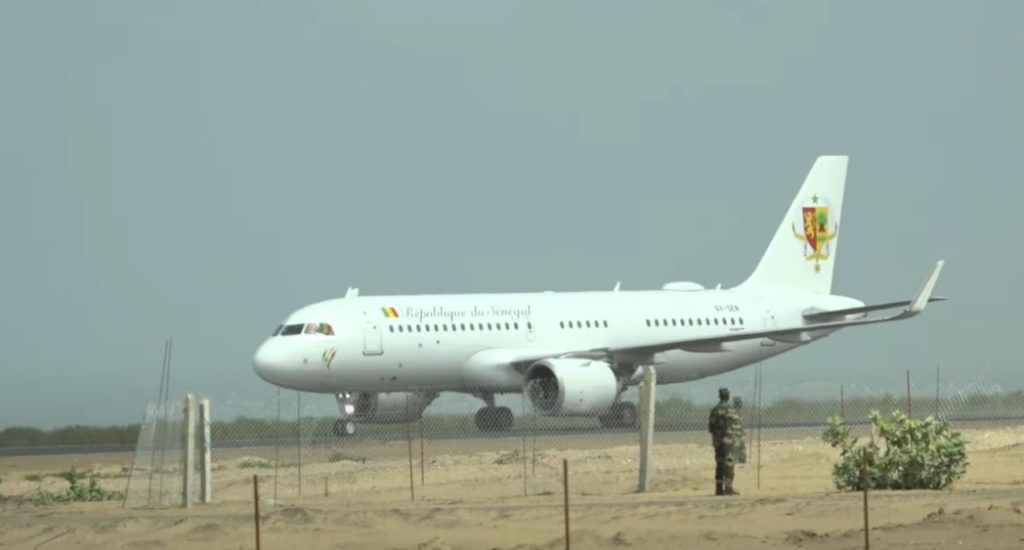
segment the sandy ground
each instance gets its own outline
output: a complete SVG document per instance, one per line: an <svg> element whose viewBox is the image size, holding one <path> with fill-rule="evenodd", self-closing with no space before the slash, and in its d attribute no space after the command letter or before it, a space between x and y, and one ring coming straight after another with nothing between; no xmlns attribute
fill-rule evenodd
<svg viewBox="0 0 1024 550"><path fill-rule="evenodd" d="M533 441L507 440L427 441L422 484L418 442L414 444L415 501L410 500L408 446L403 442L344 444L308 453L303 465L302 497L298 493L296 460L277 449L234 450L215 455L214 503L185 509L126 509L116 502L38 505L31 498L39 489L60 491L67 483L51 475L73 465L98 473L102 486L123 491L130 455L0 458L0 548L254 548L252 475L260 475L262 548L501 549L564 548L561 469L563 457L570 463L571 539L573 548L863 548L862 495L834 492L829 471L836 454L809 432L766 433L761 450L760 489L756 464L740 465L736 476L741 497L713 498L711 451L698 434L658 434L653 492L636 494L637 446L628 435L540 439L534 461ZM871 493L872 548L1024 548L1024 426L964 430L970 446L968 474L949 491ZM280 461L275 484L273 457Z"/></svg>

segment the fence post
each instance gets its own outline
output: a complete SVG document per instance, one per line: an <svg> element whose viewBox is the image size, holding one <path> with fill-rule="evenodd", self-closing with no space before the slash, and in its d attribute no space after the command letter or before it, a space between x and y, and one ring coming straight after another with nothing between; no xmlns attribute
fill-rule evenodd
<svg viewBox="0 0 1024 550"><path fill-rule="evenodd" d="M183 490L182 494L183 506L187 508L191 507L193 499L193 480L195 465L195 435L196 421L195 398L191 393L186 395L184 403L184 419L185 423L183 447Z"/></svg>
<svg viewBox="0 0 1024 550"><path fill-rule="evenodd" d="M199 403L199 411L201 431L200 479L201 487L201 503L212 503L212 482L211 475L212 471L211 456L211 421L210 400L204 398Z"/></svg>
<svg viewBox="0 0 1024 550"><path fill-rule="evenodd" d="M656 372L653 366L643 366L644 373L640 396L640 459L638 492L647 492L650 486L655 414L655 400Z"/></svg>

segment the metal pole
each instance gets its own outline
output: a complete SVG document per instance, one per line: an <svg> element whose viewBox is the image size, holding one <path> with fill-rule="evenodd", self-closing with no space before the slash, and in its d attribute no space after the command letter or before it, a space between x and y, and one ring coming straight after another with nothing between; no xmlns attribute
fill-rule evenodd
<svg viewBox="0 0 1024 550"><path fill-rule="evenodd" d="M255 536L256 550L260 550L261 546L260 531L260 520L259 497L259 493L258 476L254 474L253 476L254 498L254 520Z"/></svg>
<svg viewBox="0 0 1024 550"><path fill-rule="evenodd" d="M532 447L532 468L531 475L536 477L537 451L537 415L536 411L532 411L531 416Z"/></svg>
<svg viewBox="0 0 1024 550"><path fill-rule="evenodd" d="M410 492L411 500L415 502L413 459L412 434L411 420L406 420L407 430L408 454L410 487ZM406 418L408 418L409 406L409 398L407 394L406 399Z"/></svg>
<svg viewBox="0 0 1024 550"><path fill-rule="evenodd" d="M563 459L563 479L564 501L564 512L565 534L565 549L570 550L570 530L569 507L569 469L567 459Z"/></svg>
<svg viewBox="0 0 1024 550"><path fill-rule="evenodd" d="M936 364L936 388L935 397L934 414L936 419L940 418L939 417L940 387L940 366Z"/></svg>
<svg viewBox="0 0 1024 550"><path fill-rule="evenodd" d="M911 398L910 375L909 368L906 371L906 381L907 403L907 418L912 417Z"/></svg>
<svg viewBox="0 0 1024 550"><path fill-rule="evenodd" d="M761 461L762 418L763 414L763 379L762 364L760 361L757 366L757 378L758 382L757 387L758 394L757 403L757 469L756 467L757 476L756 481L758 491L761 487L761 470L762 466Z"/></svg>
<svg viewBox="0 0 1024 550"><path fill-rule="evenodd" d="M277 423L274 432L275 450L274 473L274 484L273 488L274 500L276 502L278 498L278 494L277 490L278 486L278 471L280 460L280 438L282 434L280 431L282 424L281 401L281 388L277 387Z"/></svg>
<svg viewBox="0 0 1024 550"><path fill-rule="evenodd" d="M155 446L159 440L158 434L158 430L160 426L160 417L161 405L163 400L166 372L168 364L169 344L169 339L165 341L164 355L163 354L158 393L158 399L156 403L153 418L153 429L151 433L152 439L151 452L152 450L150 465L147 499L147 506L151 504L153 488L153 478L156 467L156 458L157 454Z"/></svg>
<svg viewBox="0 0 1024 550"><path fill-rule="evenodd" d="M168 407L170 374L173 340L169 337L167 341L166 366L164 374L163 394L158 405L157 421L154 440L155 444L160 446L160 457L158 473L159 480L158 485L157 504L162 506L163 500L163 492L164 470L166 462L166 449L167 445L165 440L168 427L169 417Z"/></svg>
<svg viewBox="0 0 1024 550"><path fill-rule="evenodd" d="M412 438L411 422L407 422L408 457L409 465L410 491L411 500L415 502L413 461Z"/></svg>
<svg viewBox="0 0 1024 550"><path fill-rule="evenodd" d="M528 496L527 477L527 455L526 432L521 430L522 459L523 475L523 495L524 497ZM522 415L525 416L526 412L526 405L525 392L521 396Z"/></svg>
<svg viewBox="0 0 1024 550"><path fill-rule="evenodd" d="M867 465L868 467L868 457L867 448L862 449L862 469L863 506L864 526L864 542L865 550L870 550L870 536L869 519L868 496L869 479Z"/></svg>
<svg viewBox="0 0 1024 550"><path fill-rule="evenodd" d="M843 385L840 385L840 415L841 419L845 420L845 406L844 389Z"/></svg>
<svg viewBox="0 0 1024 550"><path fill-rule="evenodd" d="M297 457L298 495L302 497L302 428L301 405L301 392L297 392L297 429L296 438L297 448Z"/></svg>
<svg viewBox="0 0 1024 550"><path fill-rule="evenodd" d="M421 415L419 420L420 438L420 461L421 481L421 485L425 485L425 461L424 438L424 420L421 412Z"/></svg>
<svg viewBox="0 0 1024 550"><path fill-rule="evenodd" d="M653 366L643 366L644 372L640 398L640 458L638 492L648 492L650 485L652 468L651 467L653 446L655 411L655 400L656 372Z"/></svg>

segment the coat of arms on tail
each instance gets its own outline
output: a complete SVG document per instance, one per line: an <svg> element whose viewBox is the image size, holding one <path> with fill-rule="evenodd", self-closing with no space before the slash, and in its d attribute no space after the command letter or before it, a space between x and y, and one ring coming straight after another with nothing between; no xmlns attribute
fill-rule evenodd
<svg viewBox="0 0 1024 550"><path fill-rule="evenodd" d="M814 270L818 274L821 270L821 261L827 261L832 253L830 244L838 235L838 223L833 223L830 230L829 207L828 202L816 194L811 199L811 205L802 207L800 211L802 232L798 231L795 222L793 226L793 236L804 244L804 256L806 260L815 262Z"/></svg>

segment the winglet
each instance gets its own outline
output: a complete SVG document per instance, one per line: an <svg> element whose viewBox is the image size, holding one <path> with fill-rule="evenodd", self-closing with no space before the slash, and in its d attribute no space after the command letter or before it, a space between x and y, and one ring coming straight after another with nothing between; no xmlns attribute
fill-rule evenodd
<svg viewBox="0 0 1024 550"><path fill-rule="evenodd" d="M928 303L944 264L944 260L939 260L934 269L907 307L905 312L900 316L906 318L915 316L923 311Z"/></svg>

